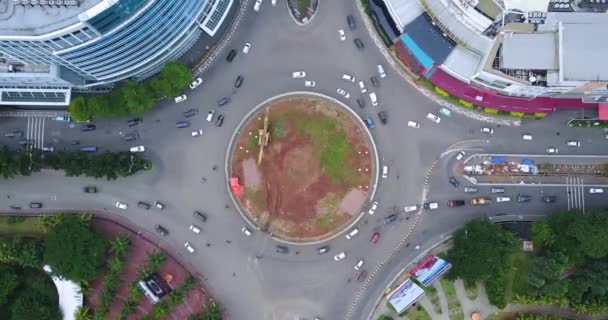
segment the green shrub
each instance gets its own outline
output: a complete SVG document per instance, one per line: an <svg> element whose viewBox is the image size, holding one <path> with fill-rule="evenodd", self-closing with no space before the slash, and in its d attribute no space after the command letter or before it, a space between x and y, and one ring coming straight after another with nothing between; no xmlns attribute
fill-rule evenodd
<svg viewBox="0 0 608 320"><path fill-rule="evenodd" d="M485 106L483 110L485 113L494 114L498 114L499 110L486 107Z"/></svg>
<svg viewBox="0 0 608 320"><path fill-rule="evenodd" d="M474 104L465 100L461 99L458 100L458 101L460 105L461 105L468 108L473 108L474 106Z"/></svg>
<svg viewBox="0 0 608 320"><path fill-rule="evenodd" d="M444 97L449 97L450 95L449 93L438 87L436 87L434 88L435 92L436 92L440 95Z"/></svg>

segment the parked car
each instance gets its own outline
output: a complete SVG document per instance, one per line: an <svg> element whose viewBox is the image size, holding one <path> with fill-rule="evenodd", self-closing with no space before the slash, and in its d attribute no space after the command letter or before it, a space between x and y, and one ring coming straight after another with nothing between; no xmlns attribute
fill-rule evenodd
<svg viewBox="0 0 608 320"><path fill-rule="evenodd" d="M460 161L459 160L463 159L463 157L464 157L466 153L463 151L461 151L457 154L456 159L456 160Z"/></svg>
<svg viewBox="0 0 608 320"><path fill-rule="evenodd" d="M427 202L423 204L423 207L426 209L434 210L439 208L439 206L438 202Z"/></svg>
<svg viewBox="0 0 608 320"><path fill-rule="evenodd" d="M224 119L224 115L223 114L219 114L217 118L216 119L215 123L217 127L221 127L223 123Z"/></svg>
<svg viewBox="0 0 608 320"><path fill-rule="evenodd" d="M140 118L134 118L127 121L127 124L129 127L134 126L140 125L142 123L142 119Z"/></svg>
<svg viewBox="0 0 608 320"><path fill-rule="evenodd" d="M524 133L523 135L522 133L522 139L526 141L530 141L534 138L533 137L532 135L528 133Z"/></svg>
<svg viewBox="0 0 608 320"><path fill-rule="evenodd" d="M177 97L175 97L175 103L179 103L184 101L187 100L187 96L184 94L182 95L181 95Z"/></svg>
<svg viewBox="0 0 608 320"><path fill-rule="evenodd" d="M231 98L229 97L224 97L220 99L217 102L218 106L220 107L225 105L231 102Z"/></svg>
<svg viewBox="0 0 608 320"><path fill-rule="evenodd" d="M492 187L491 190L492 193L504 193L505 191L505 189L501 187Z"/></svg>
<svg viewBox="0 0 608 320"><path fill-rule="evenodd" d="M252 234L252 232L248 229L250 228L244 227L241 230L241 232L248 236L251 236Z"/></svg>
<svg viewBox="0 0 608 320"><path fill-rule="evenodd" d="M315 81L311 81L307 80L306 82L305 80L305 87L314 87L316 86L316 82Z"/></svg>
<svg viewBox="0 0 608 320"><path fill-rule="evenodd" d="M488 134L493 134L494 130L493 128L486 127L482 127L480 130L481 133Z"/></svg>
<svg viewBox="0 0 608 320"><path fill-rule="evenodd" d="M554 147L549 147L545 149L546 153L552 154L557 153L558 153L558 148Z"/></svg>
<svg viewBox="0 0 608 320"><path fill-rule="evenodd" d="M200 78L197 78L189 84L190 89L194 89L201 85L203 83L203 79L199 77Z"/></svg>
<svg viewBox="0 0 608 320"><path fill-rule="evenodd" d="M198 109L194 109L194 108L183 112L183 116L187 118L196 116L197 114L198 116L199 111Z"/></svg>
<svg viewBox="0 0 608 320"><path fill-rule="evenodd" d="M417 211L419 207L417 206L419 205L409 205L411 206L406 206L404 209L406 213L410 212Z"/></svg>
<svg viewBox="0 0 608 320"><path fill-rule="evenodd" d="M329 246L324 246L320 248L318 248L318 254L321 255L327 253L329 250Z"/></svg>
<svg viewBox="0 0 608 320"><path fill-rule="evenodd" d="M84 192L87 193L97 193L97 189L96 186L85 186L84 188Z"/></svg>
<svg viewBox="0 0 608 320"><path fill-rule="evenodd" d="M203 130L201 129L197 130L191 132L191 136L194 137L202 136L203 134Z"/></svg>
<svg viewBox="0 0 608 320"><path fill-rule="evenodd" d="M354 269L358 271L358 270L362 269L361 268L364 264L364 260L362 259L360 259L355 265Z"/></svg>
<svg viewBox="0 0 608 320"><path fill-rule="evenodd" d="M374 201L376 202L373 202L368 211L369 214L372 215L374 214L377 209L379 205L378 201Z"/></svg>
<svg viewBox="0 0 608 320"><path fill-rule="evenodd" d="M297 72L292 72L292 78L303 78L307 75L306 74L304 71L295 71Z"/></svg>
<svg viewBox="0 0 608 320"><path fill-rule="evenodd" d="M39 209L43 207L43 204L40 202L30 202L30 208L35 209Z"/></svg>
<svg viewBox="0 0 608 320"><path fill-rule="evenodd" d="M242 51L243 54L248 54L249 50L250 52L251 45L250 43L246 43L243 48Z"/></svg>
<svg viewBox="0 0 608 320"><path fill-rule="evenodd" d="M361 50L365 48L364 43L359 38L355 38L353 41L357 48Z"/></svg>
<svg viewBox="0 0 608 320"><path fill-rule="evenodd" d="M496 202L499 203L504 202L508 202L512 199L510 197L506 197L502 196L503 197L496 197Z"/></svg>
<svg viewBox="0 0 608 320"><path fill-rule="evenodd" d="M449 207L453 207L464 206L465 204L465 200L448 200L447 205Z"/></svg>
<svg viewBox="0 0 608 320"><path fill-rule="evenodd" d="M155 231L161 235L163 236L167 236L169 233L167 229L160 225L156 225L155 227Z"/></svg>
<svg viewBox="0 0 608 320"><path fill-rule="evenodd" d="M118 200L115 204L116 207L120 209L125 210L128 208L128 205L125 203L119 201Z"/></svg>
<svg viewBox="0 0 608 320"><path fill-rule="evenodd" d="M338 88L336 92L345 98L350 98L350 94L343 89L342 88Z"/></svg>
<svg viewBox="0 0 608 320"><path fill-rule="evenodd" d="M152 207L151 206L149 203L141 201L140 200L137 204L137 207L140 208L147 210L148 210Z"/></svg>
<svg viewBox="0 0 608 320"><path fill-rule="evenodd" d="M341 41L345 41L346 39L346 35L344 30L343 29L339 29L341 30L338 30L339 38Z"/></svg>
<svg viewBox="0 0 608 320"><path fill-rule="evenodd" d="M176 122L176 124L177 128L186 128L190 126L190 122L188 121L180 121Z"/></svg>
<svg viewBox="0 0 608 320"><path fill-rule="evenodd" d="M604 193L604 189L602 188L590 188L589 191L590 194L599 194Z"/></svg>
<svg viewBox="0 0 608 320"><path fill-rule="evenodd" d="M276 252L279 253L287 254L289 252L288 247L280 245L276 245Z"/></svg>
<svg viewBox="0 0 608 320"><path fill-rule="evenodd" d="M232 62L237 54L237 51L235 49L231 49L233 50L230 50L228 54L226 59L228 62Z"/></svg>
<svg viewBox="0 0 608 320"><path fill-rule="evenodd" d="M413 121L408 121L407 126L413 128L419 128L420 126L421 125L417 122Z"/></svg>
<svg viewBox="0 0 608 320"><path fill-rule="evenodd" d="M96 125L91 123L86 123L88 124L83 124L80 129L80 131L86 132L89 131L94 131L96 129Z"/></svg>
<svg viewBox="0 0 608 320"><path fill-rule="evenodd" d="M465 187L464 190L465 193L474 193L478 192L478 188L474 187Z"/></svg>
<svg viewBox="0 0 608 320"><path fill-rule="evenodd" d="M351 15L347 15L347 22L350 29L353 30L356 28L356 24L353 16Z"/></svg>
<svg viewBox="0 0 608 320"><path fill-rule="evenodd" d="M378 116L382 124L387 124L388 115L387 115L386 111L382 111L378 113Z"/></svg>
<svg viewBox="0 0 608 320"><path fill-rule="evenodd" d="M238 75L236 79L234 84L235 88L240 88L244 80L244 77L242 75Z"/></svg>
<svg viewBox="0 0 608 320"><path fill-rule="evenodd" d="M517 202L529 202L531 200L531 196L522 194L518 194L516 200L517 198Z"/></svg>
<svg viewBox="0 0 608 320"><path fill-rule="evenodd" d="M460 184L458 180L454 177L453 176L449 178L449 182L453 187L458 188Z"/></svg>
<svg viewBox="0 0 608 320"><path fill-rule="evenodd" d="M441 119L437 116L432 113L428 113L426 117L428 119L432 121L437 124L440 123Z"/></svg>
<svg viewBox="0 0 608 320"><path fill-rule="evenodd" d="M491 201L489 198L483 197L472 198L471 203L473 205L487 205L491 203Z"/></svg>
<svg viewBox="0 0 608 320"><path fill-rule="evenodd" d="M396 221L397 217L397 215L396 214L392 214L388 216L383 220L384 225L385 224L389 224L395 221Z"/></svg>
<svg viewBox="0 0 608 320"><path fill-rule="evenodd" d="M141 145L139 146L135 146L130 148L130 152L133 153L140 153L145 151L145 147Z"/></svg>
<svg viewBox="0 0 608 320"><path fill-rule="evenodd" d="M374 232L370 240L371 243L376 244L378 241L380 237L380 234L378 232Z"/></svg>
<svg viewBox="0 0 608 320"><path fill-rule="evenodd" d="M157 200L157 201L154 202L154 206L159 209L162 210L165 208L165 205L161 202Z"/></svg>
<svg viewBox="0 0 608 320"><path fill-rule="evenodd" d="M346 256L345 252L341 252L337 254L334 256L334 260L336 261L339 261L345 258Z"/></svg>
<svg viewBox="0 0 608 320"><path fill-rule="evenodd" d="M198 219L204 223L207 221L207 217L206 213L199 211L194 211L193 216L193 217Z"/></svg>
<svg viewBox="0 0 608 320"><path fill-rule="evenodd" d="M184 246L188 252L192 253L191 254L195 252L195 250L188 241L184 244Z"/></svg>
<svg viewBox="0 0 608 320"><path fill-rule="evenodd" d="M346 236L347 239L350 240L356 235L357 235L359 231L358 228L355 228L351 230Z"/></svg>
<svg viewBox="0 0 608 320"><path fill-rule="evenodd" d="M191 224L188 229L194 233L199 234L201 231L200 227L197 226L193 224Z"/></svg>

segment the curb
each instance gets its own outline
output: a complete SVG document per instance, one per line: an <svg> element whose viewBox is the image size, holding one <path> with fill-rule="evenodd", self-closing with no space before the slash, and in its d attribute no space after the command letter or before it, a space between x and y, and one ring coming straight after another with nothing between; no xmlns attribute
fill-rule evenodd
<svg viewBox="0 0 608 320"><path fill-rule="evenodd" d="M377 146L369 129L358 115L353 110L340 100L319 93L304 91L292 91L294 92L285 93L273 96L261 102L248 112L241 120L234 131L230 139L226 153L226 160L224 166L227 182L231 176L230 173L230 163L232 151L238 134L246 121L248 121L255 112L270 102L285 97L300 95L305 96L313 96L328 100L338 105L348 111L365 131L373 153L375 169L375 173L372 186L371 191L368 197L368 204L376 195L379 178L379 156ZM352 223L345 227L337 233L327 238L304 242L296 242L279 238L269 235L272 239L278 242L298 246L319 244L333 239L343 234L359 222L365 215L367 211L362 211L356 219ZM229 184L226 183L227 192L242 218L254 229L259 230L258 226L244 213L230 188Z"/></svg>
<svg viewBox="0 0 608 320"><path fill-rule="evenodd" d="M292 0L286 0L287 4L287 9L289 12L289 14L292 19L298 26L303 27L311 23L316 16L319 11L320 1L322 0L317 0L317 8L313 14L309 19L307 22L301 22L299 21L294 17L292 9L290 5L290 1ZM294 0L292 1L296 1L298 0Z"/></svg>

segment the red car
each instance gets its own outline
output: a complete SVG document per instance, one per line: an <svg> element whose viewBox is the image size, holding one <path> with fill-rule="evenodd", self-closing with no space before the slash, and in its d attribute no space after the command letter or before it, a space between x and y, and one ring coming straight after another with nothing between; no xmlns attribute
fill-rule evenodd
<svg viewBox="0 0 608 320"><path fill-rule="evenodd" d="M364 270L362 271L360 271L357 275L357 281L362 281L366 278L367 274L368 273Z"/></svg>
<svg viewBox="0 0 608 320"><path fill-rule="evenodd" d="M380 235L378 232L374 232L374 233L371 239L370 238L370 242L371 242L375 244L378 242Z"/></svg>

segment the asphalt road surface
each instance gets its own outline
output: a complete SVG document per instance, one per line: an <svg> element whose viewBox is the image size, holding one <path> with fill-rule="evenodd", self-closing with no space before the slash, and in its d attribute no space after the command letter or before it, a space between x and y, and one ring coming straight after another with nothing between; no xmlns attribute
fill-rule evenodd
<svg viewBox="0 0 608 320"><path fill-rule="evenodd" d="M471 198L447 182L452 174L455 154L460 150L473 153L543 153L547 146L558 146L561 153L584 154L606 154L608 142L601 130L566 128L565 121L581 111L561 112L541 120L524 120L521 126L496 126L455 114L436 124L425 118L428 112L438 113L440 107L409 86L390 66L373 42L353 1L323 1L318 14L308 26L300 27L292 21L284 1L280 1L275 8L265 1L260 12L255 14L250 7L239 28L214 64L202 76L205 82L194 91L187 91L188 99L178 105L168 99L144 115L142 126L127 127L127 118L95 121L97 130L82 133L77 126L42 117L1 117L0 124L3 132L20 130L43 146L52 146L56 149L77 148L71 142L78 139L81 145L97 145L101 150L128 150L130 146L143 145L155 168L150 172L115 181L65 177L60 173L48 171L32 176L0 181L0 207L7 209L11 205L27 206L30 201L42 201L46 209L92 209L107 210L128 218L143 229L152 230L156 223L165 226L171 234L164 239L206 276L211 292L225 309L230 319L312 319L316 316L326 319L365 319L372 310L376 299L394 275L420 253L414 246L424 249L470 219L511 213L542 214L566 207L566 187L507 187L507 194L527 193L535 197L528 203L511 202L480 207L467 206L449 209L445 204L450 199ZM291 91L305 91L304 80L315 80L317 85L312 91L335 97L346 103L362 117L372 116L377 124L372 133L379 149L380 163L389 166L389 178L380 180L376 199L381 204L375 215L365 217L358 223L359 233L352 241L340 236L328 242L330 253L319 255L316 246L290 246L288 254L276 253L274 240L259 231L248 237L239 231L246 224L231 203L226 187L226 178L222 169L229 140L239 121L254 106L272 96ZM380 106L372 107L368 97L362 94L356 85L340 80L343 72L364 80L369 91L376 91ZM406 205L422 203L425 199L440 202L440 209L424 212L419 219L400 210ZM203 210L210 216L200 235L189 232L193 210ZM177 129L174 123L184 119L181 112L197 107L200 114L190 119L191 127ZM387 74L379 88L372 88L369 77L375 75L377 64L383 64ZM164 211L139 209L136 205L139 200L151 202L161 200L167 205ZM370 274L364 283L355 279L354 263L365 258L365 268ZM222 128L206 121L206 113L212 109L226 117ZM601 208L606 196L585 196L587 210ZM396 222L385 226L381 220L396 209L401 212ZM353 14L358 22L356 31L348 30L346 14ZM82 187L90 184L99 186L99 194L83 194ZM389 113L388 125L381 125L376 115L382 109ZM558 202L547 204L538 200L545 194L557 195ZM226 53L233 48L239 51L232 64L225 60ZM1 136L0 144L18 147L17 140ZM291 79L292 71L306 71L307 79ZM566 148L568 139L581 140L581 148ZM124 136L136 131L140 140L125 143ZM344 99L335 92L339 86L351 94L351 99ZM346 251L347 258L337 263L331 257L341 251ZM217 107L217 99L230 96L232 102L222 107ZM364 42L366 49L358 50L352 42L356 36ZM482 126L494 127L494 135L484 135L479 131ZM189 255L182 246L188 240L197 251ZM366 98L367 106L362 109L356 106L355 97ZM236 90L233 85L238 75L245 77L242 87ZM382 234L377 245L369 242L374 231ZM128 203L127 211L114 207L116 200ZM406 126L408 120L418 121L422 127L415 129ZM203 137L191 138L191 130L204 130ZM522 132L533 134L533 141L521 141ZM338 29L346 30L347 41L339 41ZM241 50L246 41L251 43L251 51L244 55ZM489 195L488 187L480 187L478 195ZM395 248L404 241L409 244L393 255Z"/></svg>

